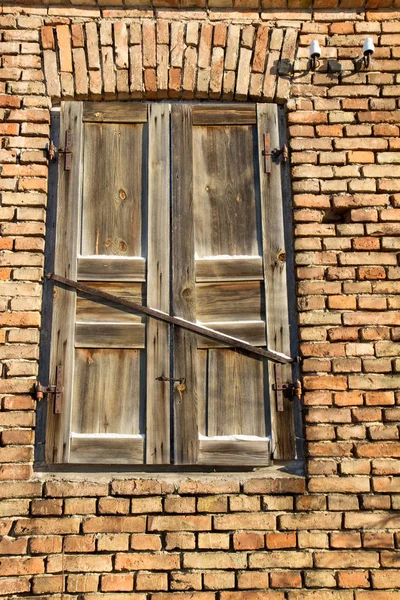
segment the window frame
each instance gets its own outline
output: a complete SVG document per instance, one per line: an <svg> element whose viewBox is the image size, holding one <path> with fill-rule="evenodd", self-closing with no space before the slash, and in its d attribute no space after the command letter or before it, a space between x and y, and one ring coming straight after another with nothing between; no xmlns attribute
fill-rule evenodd
<svg viewBox="0 0 400 600"><path fill-rule="evenodd" d="M294 267L291 232L291 197L289 164L278 161L277 165L272 161L272 171L279 169L278 185L282 192L282 199L280 207L282 211L282 215L279 225L284 236L285 240L286 259L288 267L287 281L288 287L288 320L291 338L290 343L292 357L296 356L297 338L295 312L294 277ZM44 403L40 404L38 412L38 430L36 448L36 464L45 465L55 464L45 459L43 448L45 431L46 431ZM55 244L55 217L54 202L49 201L48 228L46 235L46 271L51 273L54 268L51 255L51 239ZM276 108L279 124L271 139L271 147L281 146L286 141L285 128L285 115L283 107ZM297 407L294 411L294 421L293 446L297 447L290 460L296 458L302 458L301 425L300 412ZM46 354L49 350L48 332L43 329L40 353L40 377L42 382L46 384L46 366L48 368L48 358L46 363ZM59 126L53 110L51 134L56 146L61 144L58 136ZM43 310L43 320L48 319L49 305L49 288L44 295ZM49 198L57 196L57 184L50 177ZM143 470L151 466L144 464L139 465L124 465L124 469ZM157 469L170 468L185 468L185 466L180 467L172 465L155 465ZM167 103L172 106L183 105L195 106L199 103ZM298 365L293 365L294 377L298 376ZM148 107L162 105L166 103L146 103ZM215 104L214 106L224 109L224 104ZM269 376L271 386L273 377ZM47 385L50 381L47 374ZM280 460L288 460L284 456ZM248 467L242 466L243 471ZM260 166L260 179L261 177L261 164ZM271 403L273 397L270 393ZM206 469L202 464L201 469ZM242 107L248 105L236 105ZM259 142L261 136L259 131ZM193 464L188 468L193 468Z"/></svg>

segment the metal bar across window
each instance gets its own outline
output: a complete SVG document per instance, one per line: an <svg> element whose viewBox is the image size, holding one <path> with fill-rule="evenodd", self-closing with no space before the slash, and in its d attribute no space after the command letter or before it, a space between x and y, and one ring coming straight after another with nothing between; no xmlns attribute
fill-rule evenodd
<svg viewBox="0 0 400 600"><path fill-rule="evenodd" d="M244 341L191 322L167 314L155 309L149 308L134 302L123 299L108 293L53 273L45 275L47 279L77 290L85 294L107 300L158 320L181 327L203 337L225 344L254 355L263 357L273 362L277 363L286 364L294 362L294 359L284 354L267 349L256 347Z"/></svg>

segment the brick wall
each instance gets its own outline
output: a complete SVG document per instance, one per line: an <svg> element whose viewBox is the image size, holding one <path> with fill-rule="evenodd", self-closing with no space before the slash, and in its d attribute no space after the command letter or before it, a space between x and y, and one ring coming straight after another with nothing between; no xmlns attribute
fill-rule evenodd
<svg viewBox="0 0 400 600"><path fill-rule="evenodd" d="M6 597L87 600L356 600L400 600L400 455L399 428L400 270L398 264L400 221L400 12L331 11L239 12L149 10L53 7L26 4L0 8L0 112L1 267L0 272L1 365L0 528L0 595ZM265 475L196 476L51 475L32 471L35 405L31 392L37 369L46 202L49 107L57 98L205 98L287 102L294 198L295 240L304 401L307 477L289 475L276 469ZM373 37L377 49L369 69L354 72L352 58L358 56L365 36ZM315 73L308 69L308 43L318 38L324 55Z"/></svg>

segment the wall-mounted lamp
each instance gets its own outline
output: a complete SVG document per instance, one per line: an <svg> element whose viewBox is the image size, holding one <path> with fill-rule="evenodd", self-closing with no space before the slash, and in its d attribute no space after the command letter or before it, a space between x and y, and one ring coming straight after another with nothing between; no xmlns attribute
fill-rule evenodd
<svg viewBox="0 0 400 600"><path fill-rule="evenodd" d="M314 41L311 41L309 54L310 56L311 69L315 72L317 64L317 59L320 58L321 54L322 54L320 45L318 41L316 40L312 40Z"/></svg>
<svg viewBox="0 0 400 600"><path fill-rule="evenodd" d="M363 55L353 60L354 65L357 70L362 66L369 67L370 63L370 59L375 50L375 47L372 38L368 37L365 41L363 47ZM318 59L320 58L322 53L320 45L318 40L312 40L310 44L309 54L310 58L310 64L311 70L315 71L318 63Z"/></svg>
<svg viewBox="0 0 400 600"><path fill-rule="evenodd" d="M369 67L370 63L370 59L375 50L375 47L372 38L368 37L365 41L363 47L363 59L364 65L365 67Z"/></svg>

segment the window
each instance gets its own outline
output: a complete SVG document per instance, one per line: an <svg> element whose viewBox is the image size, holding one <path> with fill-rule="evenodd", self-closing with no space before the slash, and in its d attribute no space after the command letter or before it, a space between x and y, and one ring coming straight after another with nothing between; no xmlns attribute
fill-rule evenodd
<svg viewBox="0 0 400 600"><path fill-rule="evenodd" d="M69 102L61 105L56 146L65 144L52 168L56 178L51 185L47 249L47 270L126 300L136 302L272 350L290 355L280 160L268 155L268 148L279 148L278 111L275 105L213 105ZM42 375L50 384L61 381L62 395L48 394L45 459L50 463L245 466L268 465L271 457L289 459L295 456L293 404L286 397L276 409L273 364L175 326L149 318L120 305L50 281L46 284L52 295L45 323L50 341L42 353ZM282 382L291 381L291 365L281 365Z"/></svg>

